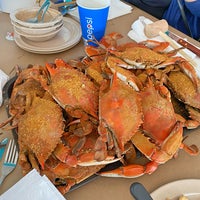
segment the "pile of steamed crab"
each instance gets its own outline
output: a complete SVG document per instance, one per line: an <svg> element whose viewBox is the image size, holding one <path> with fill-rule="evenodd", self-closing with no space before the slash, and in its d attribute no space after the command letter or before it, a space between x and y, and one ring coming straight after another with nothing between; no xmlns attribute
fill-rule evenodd
<svg viewBox="0 0 200 200"><path fill-rule="evenodd" d="M67 193L71 187L94 174L105 176L134 178L146 174L151 174L162 164L175 157L180 148L191 155L198 155L198 149L195 144L187 145L183 134L183 129L193 129L198 127L200 122L200 79L194 67L188 62L177 54L178 50L174 51L165 51L169 44L165 42L158 42L150 40L139 43L133 42L118 44L118 40L123 36L118 33L111 33L98 42L93 41L94 45L85 46L86 56L80 59L66 61L62 59L57 59L52 63L47 63L43 66L39 65L31 65L25 69L19 70L11 95L9 105L9 113L11 117L6 122L2 122L1 128L10 122L9 128L16 129L19 148L19 163L24 174L35 168L42 174L46 175L59 190L63 194ZM119 161L122 165L114 170L102 171L105 166ZM147 160L144 164L135 163L137 152Z"/></svg>

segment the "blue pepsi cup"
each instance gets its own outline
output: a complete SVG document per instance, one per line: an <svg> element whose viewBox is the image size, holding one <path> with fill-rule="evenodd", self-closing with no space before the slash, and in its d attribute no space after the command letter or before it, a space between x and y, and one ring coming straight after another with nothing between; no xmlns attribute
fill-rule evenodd
<svg viewBox="0 0 200 200"><path fill-rule="evenodd" d="M85 45L89 44L90 45L95 45L95 44L91 42L87 42L96 39L98 42L104 36L106 28L110 4L110 0L77 0L76 2L78 6L79 16L81 27L82 33L82 37Z"/></svg>

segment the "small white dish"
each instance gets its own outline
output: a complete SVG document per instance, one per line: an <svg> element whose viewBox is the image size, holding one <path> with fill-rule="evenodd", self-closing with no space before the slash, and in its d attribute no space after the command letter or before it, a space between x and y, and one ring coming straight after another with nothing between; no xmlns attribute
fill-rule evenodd
<svg viewBox="0 0 200 200"><path fill-rule="evenodd" d="M153 192L152 191L151 196L154 200L158 200L175 199L175 198L178 199L182 194L191 200L199 200L200 198L200 179L182 179L184 180L180 180L168 183L160 187Z"/></svg>
<svg viewBox="0 0 200 200"><path fill-rule="evenodd" d="M17 23L23 26L31 28L41 28L53 26L59 22L62 21L63 17L61 13L57 10L50 8L49 8L44 17L44 22L35 23L27 22L27 20L36 16L36 14L40 8L41 7L34 7L32 8L21 8L14 11L10 13L10 18L12 21Z"/></svg>
<svg viewBox="0 0 200 200"><path fill-rule="evenodd" d="M39 42L46 41L51 39L56 36L61 29L63 24L55 30L52 31L44 34L29 34L25 33L18 28L16 27L14 27L14 33L24 37L28 39L29 40Z"/></svg>
<svg viewBox="0 0 200 200"><path fill-rule="evenodd" d="M14 35L14 38L17 45L21 48L29 52L40 54L52 54L60 52L62 52L71 48L77 44L80 40L82 35L80 25L78 22L73 19L65 17L64 16L63 22L64 22L63 26L59 32L55 37L50 40L42 42L34 42L29 40L24 37L17 34Z"/></svg>

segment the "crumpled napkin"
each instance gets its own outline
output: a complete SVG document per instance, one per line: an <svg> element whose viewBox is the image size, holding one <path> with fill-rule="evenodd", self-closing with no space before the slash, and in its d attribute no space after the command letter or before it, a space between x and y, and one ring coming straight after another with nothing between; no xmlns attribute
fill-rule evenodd
<svg viewBox="0 0 200 200"><path fill-rule="evenodd" d="M139 20L134 21L132 25L131 24L131 29L128 33L128 35L129 37L137 42L141 42L146 40L149 39L148 36L147 38L144 32L144 28L146 24L149 24L153 22L149 19L144 17L145 16L141 16L137 19ZM156 36L158 37L152 38L152 39L160 41L164 41L163 40L160 36Z"/></svg>
<svg viewBox="0 0 200 200"><path fill-rule="evenodd" d="M0 69L0 106L1 106L3 102L3 98L2 91L4 86L9 79L9 76Z"/></svg>
<svg viewBox="0 0 200 200"><path fill-rule="evenodd" d="M111 0L110 8L109 11L108 20L119 17L120 16L127 14L132 12L132 6L129 5L119 0ZM68 12L68 14L75 18L75 19L79 21L78 7L77 7L73 9Z"/></svg>
<svg viewBox="0 0 200 200"><path fill-rule="evenodd" d="M149 39L164 42L162 41L166 41L160 36L157 36L153 38L149 38L145 35L144 30L145 25L148 24L152 23L153 21L143 16L140 16L137 20L133 22L131 26L131 30L128 33L128 37L137 42L141 42ZM195 59L196 63L200 63L200 58L197 57L194 53L187 49L182 50L185 51L192 60ZM173 50L173 48L169 46L166 50ZM180 47L181 47L175 40L174 42Z"/></svg>
<svg viewBox="0 0 200 200"><path fill-rule="evenodd" d="M0 199L3 200L14 200L18 199L23 200L66 200L64 197L56 188L46 176L40 176L40 174L34 169L31 171L7 191L3 194L2 194Z"/></svg>

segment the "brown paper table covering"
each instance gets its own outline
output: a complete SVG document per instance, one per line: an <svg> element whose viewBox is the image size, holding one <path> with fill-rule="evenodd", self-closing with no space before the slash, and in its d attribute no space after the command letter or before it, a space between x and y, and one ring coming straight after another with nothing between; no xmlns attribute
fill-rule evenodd
<svg viewBox="0 0 200 200"><path fill-rule="evenodd" d="M100 177L93 181L65 195L68 200L103 200L108 200L112 199L119 200L123 199L129 200L133 199L129 191L130 184L136 181L143 183L147 189L151 192L153 191L162 185L175 180L190 178L195 178L200 179L200 155L193 157L180 150L176 159L173 159L164 164L159 166L157 170L152 175L144 175L140 177L128 179L122 178L114 178ZM0 67L5 73L10 74L14 66L18 65L24 67L25 67L29 64L39 64L43 65L47 62L53 62L55 58L62 58L66 60L79 57L79 56L84 55L83 42L81 41L73 48L61 53L46 55L41 55L27 52L19 48L14 41L9 41L5 39L7 32L12 32L13 30L8 14L0 12ZM152 20L156 20L157 19L139 9L134 7L132 13L120 17L109 21L107 27L107 33L114 32L112 31L118 32L124 35L124 38L120 42L130 41L127 35L131 25L139 16L144 16ZM14 172L10 175L7 178L0 188L0 195L4 192L19 180L22 176L21 171L18 165ZM189 137L184 141L188 144L196 144L200 149L200 128L189 131ZM6 109L5 105L0 108L0 122L4 121L7 117ZM0 135L0 140L4 137L12 137L11 131L0 131L4 133ZM171 30L185 39L186 35L170 27ZM200 47L199 43L191 38L187 37L189 41L199 47Z"/></svg>

